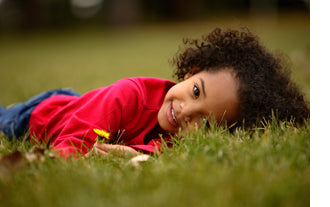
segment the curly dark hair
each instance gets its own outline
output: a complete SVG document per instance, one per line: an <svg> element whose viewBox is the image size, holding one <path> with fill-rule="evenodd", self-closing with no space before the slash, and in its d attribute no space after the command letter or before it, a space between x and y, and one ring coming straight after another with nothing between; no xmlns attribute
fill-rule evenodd
<svg viewBox="0 0 330 207"><path fill-rule="evenodd" d="M203 36L201 40L197 39L183 39L184 50L179 50L178 54L174 57L172 63L176 65L174 75L180 82L187 73L197 69L194 73L202 71L217 71L230 68L235 72L235 78L239 81L238 97L240 102L239 113L239 117L236 126L243 126L249 128L257 126L263 121L270 121L275 113L278 121L292 121L298 124L303 124L309 117L309 108L301 92L296 85L290 78L290 72L284 62L284 56L272 54L261 44L259 38L255 35L247 28L243 28L239 30L229 29L225 31L217 28L207 35Z"/></svg>

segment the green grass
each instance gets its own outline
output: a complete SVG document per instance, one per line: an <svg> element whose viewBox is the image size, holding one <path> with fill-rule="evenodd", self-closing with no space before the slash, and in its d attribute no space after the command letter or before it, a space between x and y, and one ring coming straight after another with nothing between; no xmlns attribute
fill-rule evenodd
<svg viewBox="0 0 330 207"><path fill-rule="evenodd" d="M298 128L282 123L270 123L262 130L257 128L253 134L240 130L231 133L226 129L211 129L208 133L204 131L193 132L159 156L153 156L151 160L137 170L127 164L129 158L121 158L110 155L106 158L97 157L64 160L60 158L54 159L47 157L44 162L38 161L9 167L0 161L0 206L207 206L309 206L310 190L310 124ZM24 100L37 93L52 88L71 87L82 93L111 83L123 77L142 76L154 76L164 78L171 78L171 68L167 62L175 53L183 37L197 37L210 31L216 26L234 26L247 25L260 35L262 41L271 49L279 48L289 55L292 60L293 79L299 84L309 101L309 19L303 15L280 16L277 22L267 19L259 20L249 19L243 20L239 17L235 19L225 18L196 22L147 25L124 28L74 30L62 32L41 32L37 34L19 35L0 37L0 104L5 105ZM30 142L9 142L5 137L0 135L0 154L3 156L18 149L24 156L32 147Z"/></svg>
<svg viewBox="0 0 330 207"><path fill-rule="evenodd" d="M264 132L257 131L253 134L238 130L231 135L227 129L211 129L210 133L202 132L195 132L185 137L184 141L178 142L170 149L164 149L164 153L159 156L155 156L140 168L136 169L131 167L127 164L128 158L118 158L111 155L107 158L93 157L85 160L81 159L76 160L48 159L43 163L37 162L28 167L22 167L17 170L13 170L11 176L0 182L0 200L2 206L72 206L195 206L309 206L309 172L310 157L309 152L309 124L298 129L291 126L282 125L270 124L266 126ZM1 153L8 152L7 148L11 143L2 140ZM18 149L24 152L30 148L26 142L24 150L22 145L18 145Z"/></svg>

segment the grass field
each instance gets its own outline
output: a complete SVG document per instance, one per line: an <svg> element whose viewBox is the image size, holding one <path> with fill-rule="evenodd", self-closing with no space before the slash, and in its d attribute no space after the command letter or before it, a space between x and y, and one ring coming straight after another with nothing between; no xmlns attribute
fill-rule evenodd
<svg viewBox="0 0 330 207"><path fill-rule="evenodd" d="M0 165L0 206L207 206L309 206L310 194L310 130L309 123L299 129L284 123L271 123L265 126L264 133L257 129L254 134L239 130L231 134L227 129L213 129L209 132L193 132L161 155L156 156L136 170L127 164L128 158L122 158L111 155L107 158L93 157L86 159L64 160L60 158L55 159L45 156L45 161L23 162L9 167L2 161ZM216 26L225 27L232 26L237 27L246 25L258 34L267 47L284 51L291 59L292 77L302 89L307 100L309 100L309 16L296 14L280 16L277 21L265 18L261 20L237 18L224 18L205 21L178 23L168 23L120 28L103 28L75 29L58 32L45 31L33 34L0 36L0 105L6 105L24 100L39 92L53 88L70 87L82 93L95 88L110 84L121 78L137 76L152 76L172 79L172 69L168 62L175 54L183 37L198 37L210 31ZM8 142L5 137L0 135L0 152L2 156L17 150L26 155L32 147L29 142L19 143Z"/></svg>

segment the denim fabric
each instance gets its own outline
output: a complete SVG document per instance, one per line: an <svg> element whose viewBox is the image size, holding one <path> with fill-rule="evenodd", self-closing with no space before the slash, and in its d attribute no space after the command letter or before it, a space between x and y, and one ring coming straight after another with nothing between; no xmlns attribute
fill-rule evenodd
<svg viewBox="0 0 330 207"><path fill-rule="evenodd" d="M32 112L39 103L48 98L52 96L62 94L60 95L64 95L81 96L78 93L70 89L56 89L54 90L47 91L35 96L24 102L19 103L7 108L0 106L0 130L12 140L13 138L17 139L22 136L24 136L28 129L29 120Z"/></svg>

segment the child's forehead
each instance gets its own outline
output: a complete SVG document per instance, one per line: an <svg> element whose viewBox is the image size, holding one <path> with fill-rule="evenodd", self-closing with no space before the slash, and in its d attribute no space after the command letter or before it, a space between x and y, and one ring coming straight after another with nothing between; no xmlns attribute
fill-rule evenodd
<svg viewBox="0 0 330 207"><path fill-rule="evenodd" d="M238 86L237 82L235 78L231 72L227 70L221 70L216 73L207 73L203 76L197 76L198 79L203 79L205 89L206 96L201 98L204 98L205 105L204 106L207 112L213 114L217 120L226 117L230 119L235 116L236 112L238 109L239 102L238 93Z"/></svg>
<svg viewBox="0 0 330 207"><path fill-rule="evenodd" d="M226 86L230 84L237 85L236 73L235 72L233 69L220 69L216 71L202 71L193 76L196 79L204 80L202 81L206 84L204 85L209 85L210 88L215 88L213 87L216 83L219 87L219 83L222 87L222 85Z"/></svg>

